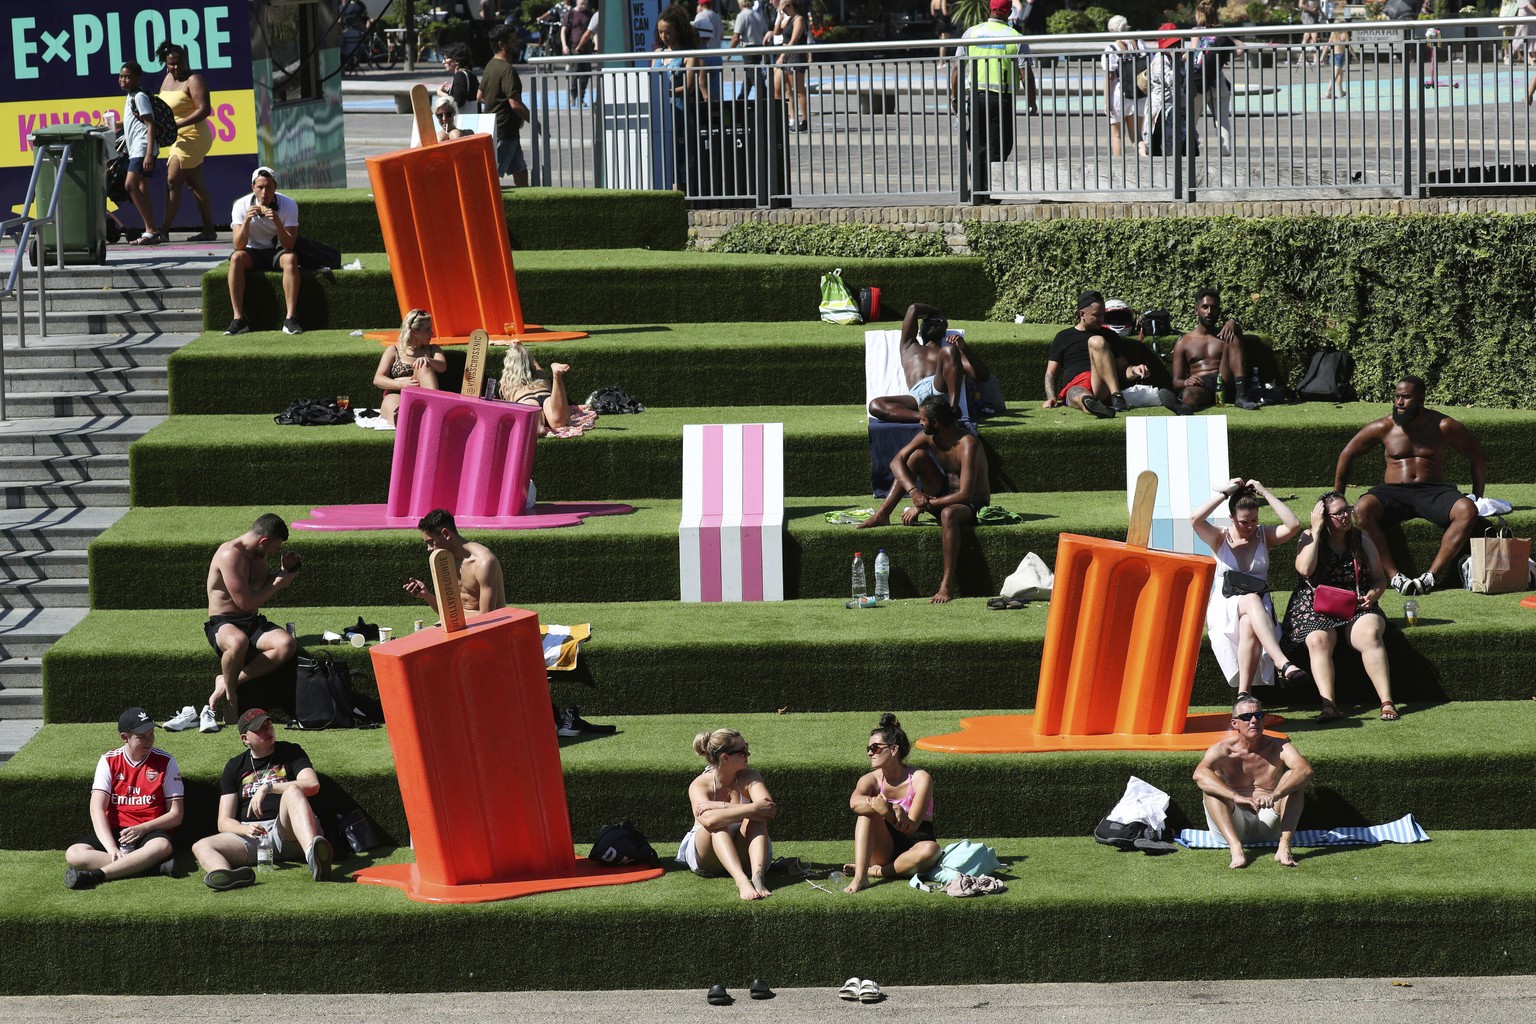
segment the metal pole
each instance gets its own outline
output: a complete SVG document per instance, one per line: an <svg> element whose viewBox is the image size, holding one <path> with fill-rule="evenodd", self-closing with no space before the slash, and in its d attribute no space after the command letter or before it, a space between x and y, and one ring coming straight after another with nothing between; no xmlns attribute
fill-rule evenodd
<svg viewBox="0 0 1536 1024"><path fill-rule="evenodd" d="M415 28L414 5L413 0L401 0L405 50L404 61L404 70L408 72L416 72L417 33Z"/></svg>

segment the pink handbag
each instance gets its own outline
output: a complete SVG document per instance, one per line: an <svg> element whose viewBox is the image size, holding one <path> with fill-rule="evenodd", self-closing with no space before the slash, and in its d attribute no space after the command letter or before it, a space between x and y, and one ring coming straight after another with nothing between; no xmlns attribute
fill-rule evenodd
<svg viewBox="0 0 1536 1024"><path fill-rule="evenodd" d="M1359 569L1358 560L1353 561L1357 590L1353 591L1329 585L1314 586L1313 606L1315 611L1333 617L1346 620L1354 618L1358 605Z"/></svg>

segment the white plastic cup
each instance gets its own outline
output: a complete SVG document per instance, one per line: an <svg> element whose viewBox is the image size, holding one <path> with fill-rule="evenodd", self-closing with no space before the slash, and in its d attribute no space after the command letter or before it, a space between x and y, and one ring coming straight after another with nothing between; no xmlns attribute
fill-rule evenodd
<svg viewBox="0 0 1536 1024"><path fill-rule="evenodd" d="M350 644L355 648L363 648L366 643L365 638L361 632L353 632L348 634Z"/></svg>
<svg viewBox="0 0 1536 1024"><path fill-rule="evenodd" d="M379 641L382 643L390 641L393 637L393 627L385 626L380 626L379 631Z"/></svg>

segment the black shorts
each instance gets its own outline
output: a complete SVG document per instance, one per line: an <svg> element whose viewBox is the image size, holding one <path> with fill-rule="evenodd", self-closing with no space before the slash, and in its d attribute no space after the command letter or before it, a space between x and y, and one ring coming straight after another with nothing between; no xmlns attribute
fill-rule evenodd
<svg viewBox="0 0 1536 1024"><path fill-rule="evenodd" d="M244 633L249 642L246 658L247 664L260 653L257 647L257 640L265 633L279 628L259 613L248 615L226 614L213 616L205 622L205 636L214 651L222 656L222 652L218 646L216 636L223 624L234 624Z"/></svg>
<svg viewBox="0 0 1536 1024"><path fill-rule="evenodd" d="M155 169L158 165L158 161L152 162L149 171L143 170L143 159L142 155L138 157L129 157L126 165L125 174L137 175L142 179L149 179L154 177Z"/></svg>
<svg viewBox="0 0 1536 1024"><path fill-rule="evenodd" d="M1441 482L1426 482L1402 484L1384 484L1371 488L1366 494L1376 499L1382 507L1381 523L1393 524L1417 518L1428 520L1443 528L1450 524L1452 507L1463 497L1457 485Z"/></svg>
<svg viewBox="0 0 1536 1024"><path fill-rule="evenodd" d="M936 33L942 37L952 35L954 30L954 23L951 15L946 15L941 13L934 16L935 26Z"/></svg>
<svg viewBox="0 0 1536 1024"><path fill-rule="evenodd" d="M904 833L893 827L888 821L884 822L892 841L893 847L893 859L913 848L917 843L925 841L937 841L933 821L925 820L919 824L914 832L910 835Z"/></svg>
<svg viewBox="0 0 1536 1024"><path fill-rule="evenodd" d="M279 269L279 257L287 251L278 247L268 248L252 248L248 247L243 250L249 257L252 263L251 272L264 273Z"/></svg>
<svg viewBox="0 0 1536 1024"><path fill-rule="evenodd" d="M128 853L156 838L162 838L172 842L172 834L164 830L153 830L143 835L138 843L126 848L120 845L120 850L124 853ZM94 831L78 840L78 844L86 845L98 852L107 852Z"/></svg>
<svg viewBox="0 0 1536 1024"><path fill-rule="evenodd" d="M1201 388L1215 395L1218 376L1214 374L1208 374L1189 378L1186 381L1186 387L1192 386Z"/></svg>

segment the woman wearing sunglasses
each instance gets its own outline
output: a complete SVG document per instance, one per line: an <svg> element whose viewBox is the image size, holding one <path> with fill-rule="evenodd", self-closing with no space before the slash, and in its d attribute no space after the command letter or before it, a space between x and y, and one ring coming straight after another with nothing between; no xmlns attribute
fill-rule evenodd
<svg viewBox="0 0 1536 1024"><path fill-rule="evenodd" d="M1341 638L1358 651L1380 702L1380 719L1394 722L1400 718L1390 693L1390 670L1384 643L1386 619L1378 603L1387 585L1374 544L1352 522L1352 510L1345 496L1333 490L1323 495L1312 508L1310 530L1302 532L1295 565L1303 580L1291 598L1282 626L1282 648L1294 658L1306 651L1323 705L1317 720L1327 723L1345 717L1335 703L1335 668L1332 657Z"/></svg>
<svg viewBox="0 0 1536 1024"><path fill-rule="evenodd" d="M907 877L931 868L942 856L934 831L932 781L930 773L903 764L911 748L908 738L894 714L884 713L870 736L866 752L873 770L861 777L849 801L856 816L854 863L843 866L853 879L844 891L853 894L866 887L870 878Z"/></svg>
<svg viewBox="0 0 1536 1024"><path fill-rule="evenodd" d="M422 387L432 390L440 390L439 376L447 370L446 357L441 348L432 344L432 319L427 311L412 308L403 320L396 344L382 352L373 382L383 393L380 405L380 414L388 422L394 425L403 393L407 387Z"/></svg>
<svg viewBox="0 0 1536 1024"><path fill-rule="evenodd" d="M689 786L688 795L695 823L683 840L675 859L703 878L729 875L736 883L742 900L756 900L772 895L764 879L773 855L767 827L776 815L776 806L759 772L749 766L750 749L739 732L724 728L696 735L693 750L708 761L708 766Z"/></svg>
<svg viewBox="0 0 1536 1024"><path fill-rule="evenodd" d="M1209 501L1191 515L1193 530L1215 555L1217 566L1206 617L1209 642L1226 679L1241 693L1249 693L1255 684L1274 685L1277 664L1282 682L1287 685L1305 682L1306 672L1291 663L1282 650L1267 580L1271 549L1296 537L1303 529L1298 517L1258 481L1233 478ZM1209 522L1208 517L1225 500L1231 521L1224 529ZM1260 509L1266 504L1280 520L1280 526L1260 526Z"/></svg>

